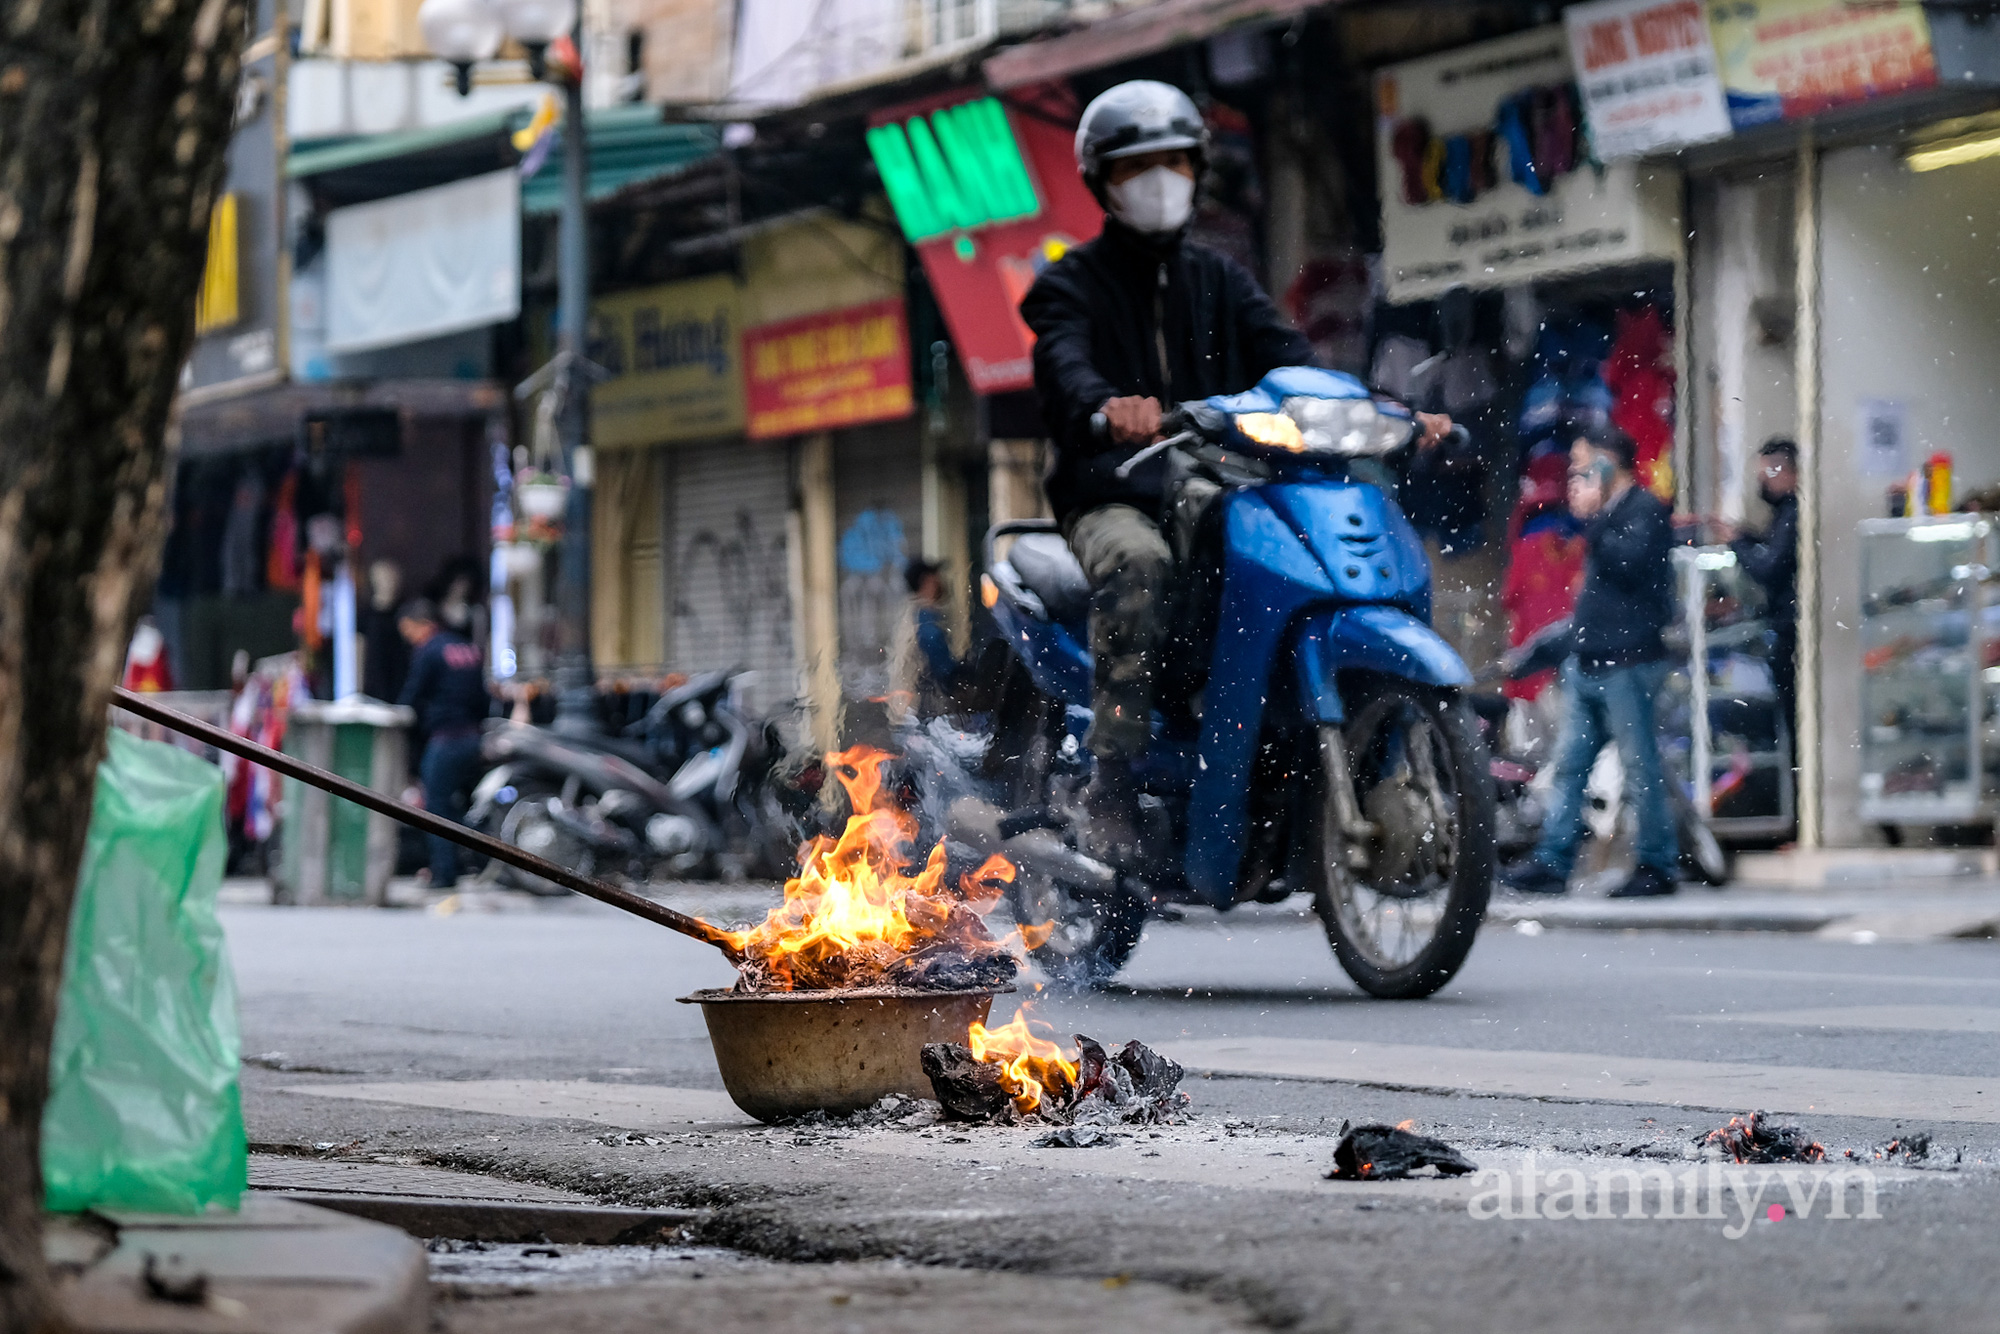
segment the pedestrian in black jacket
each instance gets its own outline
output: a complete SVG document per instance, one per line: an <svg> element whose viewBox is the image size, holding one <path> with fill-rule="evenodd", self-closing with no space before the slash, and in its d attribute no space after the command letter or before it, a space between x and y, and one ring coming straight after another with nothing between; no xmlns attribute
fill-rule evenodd
<svg viewBox="0 0 2000 1334"><path fill-rule="evenodd" d="M1796 443L1786 438L1772 438L1764 443L1759 458L1760 495L1770 509L1771 523L1763 536L1737 534L1730 544L1743 570L1762 588L1773 636L1771 668L1780 717L1794 738L1797 734L1795 699L1797 633L1798 505L1796 493Z"/></svg>
<svg viewBox="0 0 2000 1334"><path fill-rule="evenodd" d="M1678 841L1657 742L1654 705L1668 671L1663 633L1674 612L1670 510L1636 481L1634 444L1624 432L1610 427L1585 432L1573 445L1569 488L1572 513L1585 522L1585 575L1572 617L1572 651L1560 670L1562 716L1554 758L1552 802L1536 852L1504 874L1503 881L1517 892L1563 894L1585 827L1583 794L1597 756L1608 742L1619 746L1628 800L1637 820L1637 866L1613 898L1672 894L1677 888Z"/></svg>
<svg viewBox="0 0 2000 1334"><path fill-rule="evenodd" d="M1077 138L1079 173L1108 212L1101 236L1074 248L1041 275L1021 304L1023 318L1035 334L1034 377L1056 458L1046 485L1051 506L1092 586L1089 640L1094 659L1093 718L1089 740L1096 766L1086 797L1086 850L1120 864L1136 862L1138 794L1131 767L1148 747L1157 658L1166 638L1177 561L1185 565L1200 516L1219 488L1197 477L1166 497L1167 460L1157 456L1121 479L1116 472L1135 452L1160 438L1164 408L1186 401L1247 390L1278 366L1310 364L1311 344L1287 324L1251 275L1229 258L1185 239L1208 139L1200 113L1184 93L1164 83L1136 81L1115 86L1085 108ZM1425 419L1433 440L1450 427L1445 419ZM1162 529L1170 508L1173 543Z"/></svg>
<svg viewBox="0 0 2000 1334"><path fill-rule="evenodd" d="M441 624L438 609L425 599L406 604L399 612L399 630L414 652L399 704L415 709L423 741L419 771L427 810L462 824L480 755L480 726L492 709L479 648ZM430 835L430 886L441 889L455 884L459 869L459 848L452 841Z"/></svg>

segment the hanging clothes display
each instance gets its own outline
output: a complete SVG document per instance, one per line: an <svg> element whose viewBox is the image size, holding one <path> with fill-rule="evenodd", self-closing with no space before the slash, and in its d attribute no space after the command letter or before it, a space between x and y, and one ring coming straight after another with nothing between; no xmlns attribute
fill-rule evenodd
<svg viewBox="0 0 2000 1334"><path fill-rule="evenodd" d="M1537 445L1522 475L1520 496L1510 517L1508 538L1509 560L1500 600L1507 614L1509 645L1517 648L1541 629L1570 615L1583 575L1584 545L1581 524L1569 514L1567 506L1568 453L1552 437ZM1554 679L1551 671L1506 684L1505 693L1516 699L1535 700Z"/></svg>
<svg viewBox="0 0 2000 1334"><path fill-rule="evenodd" d="M1609 418L1635 441L1640 481L1659 498L1671 505L1675 492L1672 456L1675 385L1671 339L1660 310L1650 305L1617 312L1616 334L1601 376L1613 399Z"/></svg>
<svg viewBox="0 0 2000 1334"><path fill-rule="evenodd" d="M272 509L266 568L266 584L270 589L286 592L300 591L299 526L297 507L298 473L294 470L286 475L280 486Z"/></svg>

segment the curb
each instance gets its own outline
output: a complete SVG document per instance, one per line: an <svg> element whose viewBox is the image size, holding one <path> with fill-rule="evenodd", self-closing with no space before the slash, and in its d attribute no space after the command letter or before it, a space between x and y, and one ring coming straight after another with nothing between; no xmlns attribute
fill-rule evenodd
<svg viewBox="0 0 2000 1334"><path fill-rule="evenodd" d="M417 1238L447 1238L463 1241L599 1245L654 1245L685 1241L684 1230L705 1220L709 1214L698 1210L671 1210L522 1203L380 1195L329 1195L287 1192L279 1197L393 1227Z"/></svg>

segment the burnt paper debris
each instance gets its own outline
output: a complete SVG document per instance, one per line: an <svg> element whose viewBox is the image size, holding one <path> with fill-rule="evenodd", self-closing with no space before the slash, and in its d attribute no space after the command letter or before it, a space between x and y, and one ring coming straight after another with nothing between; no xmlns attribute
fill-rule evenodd
<svg viewBox="0 0 2000 1334"><path fill-rule="evenodd" d="M1003 953L971 953L946 943L926 947L889 965L886 975L891 984L920 990L945 991L1003 989L1015 982L1019 964L1012 955Z"/></svg>
<svg viewBox="0 0 2000 1334"><path fill-rule="evenodd" d="M1796 1125L1772 1123L1764 1111L1753 1111L1746 1116L1733 1118L1725 1125L1695 1138L1696 1146L1713 1149L1739 1163L1756 1164L1799 1162L1808 1163L1825 1161L1825 1148Z"/></svg>
<svg viewBox="0 0 2000 1334"><path fill-rule="evenodd" d="M1189 1099L1178 1088L1184 1073L1179 1065L1136 1040L1130 1041L1107 1057L1101 1045L1082 1035L1074 1035L1079 1048L1078 1099L1071 1109L1075 1121L1164 1124L1186 1109Z"/></svg>
<svg viewBox="0 0 2000 1334"><path fill-rule="evenodd" d="M1462 1175L1476 1171L1478 1166L1445 1141L1415 1133L1402 1127L1373 1124L1354 1126L1343 1124L1342 1136L1335 1149L1333 1169L1326 1178L1337 1180L1386 1180L1406 1178L1425 1166L1433 1167L1441 1177Z"/></svg>
<svg viewBox="0 0 2000 1334"><path fill-rule="evenodd" d="M1035 1148L1087 1148L1112 1146L1124 1138L1093 1126L1069 1125L1050 1130L1032 1141Z"/></svg>
<svg viewBox="0 0 2000 1334"><path fill-rule="evenodd" d="M1001 1081L1001 1068L998 1064L976 1060L968 1047L954 1043L929 1043L921 1049L920 1062L948 1118L982 1123L1010 1120L1014 1100Z"/></svg>
<svg viewBox="0 0 2000 1334"><path fill-rule="evenodd" d="M1190 1098L1178 1089L1184 1072L1179 1065L1134 1039L1111 1053L1088 1036L1074 1035L1079 1054L1072 1068L1067 1061L1045 1063L1031 1089L1010 1073L1006 1061L975 1059L970 1048L959 1044L928 1044L922 1051L922 1065L946 1114L954 1119L992 1123L1037 1122L1064 1125L1168 1124L1184 1116ZM1064 1140L1060 1147L1084 1147Z"/></svg>

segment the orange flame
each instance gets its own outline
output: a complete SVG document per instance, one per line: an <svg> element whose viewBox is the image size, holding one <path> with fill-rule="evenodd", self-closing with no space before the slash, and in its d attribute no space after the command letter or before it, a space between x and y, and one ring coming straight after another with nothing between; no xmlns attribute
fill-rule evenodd
<svg viewBox="0 0 2000 1334"><path fill-rule="evenodd" d="M1079 1067L1055 1042L1036 1036L1029 1027L1027 1004L1018 1007L1012 1020L998 1029L989 1029L976 1020L969 1027L968 1046L975 1060L1001 1064L1000 1084L1011 1096L1017 1111L1024 1115L1035 1112L1045 1093L1061 1094L1077 1086Z"/></svg>
<svg viewBox="0 0 2000 1334"><path fill-rule="evenodd" d="M982 920L1014 876L1014 866L997 854L953 885L946 885L946 851L941 840L915 875L908 874L908 855L919 828L915 817L884 797L881 766L891 756L873 748L857 747L825 757L847 792L853 812L839 838L817 836L802 849L800 873L785 884L784 902L755 927L724 933L741 960L745 990L815 990L903 984L910 980L910 965L936 954L977 960L1007 952L1014 937L995 941Z"/></svg>

